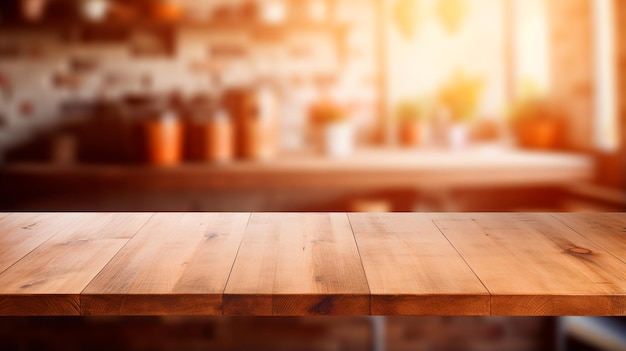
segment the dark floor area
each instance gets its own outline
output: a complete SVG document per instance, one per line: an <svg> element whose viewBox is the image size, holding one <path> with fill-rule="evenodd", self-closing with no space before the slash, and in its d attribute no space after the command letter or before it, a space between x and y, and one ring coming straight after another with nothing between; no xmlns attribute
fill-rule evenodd
<svg viewBox="0 0 626 351"><path fill-rule="evenodd" d="M1 317L0 322L0 349L21 351L30 350L88 350L92 351L105 350L261 350L375 350L373 319L369 317L123 317ZM555 318L517 317L385 317L382 322L385 333L384 346L387 351L422 350L446 351L467 350L487 351L516 350L554 350Z"/></svg>

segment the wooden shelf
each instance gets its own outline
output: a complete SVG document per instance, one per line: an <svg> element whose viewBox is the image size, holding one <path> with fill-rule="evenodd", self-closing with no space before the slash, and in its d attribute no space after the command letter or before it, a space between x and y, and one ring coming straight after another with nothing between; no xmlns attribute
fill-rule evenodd
<svg viewBox="0 0 626 351"><path fill-rule="evenodd" d="M31 23L6 22L4 23L0 22L0 31L37 31L58 30L62 31L88 29L101 29L105 30L116 29L123 29L127 30L140 29L181 28L188 28L215 31L248 31L253 32L260 31L281 31L279 32L296 31L329 32L337 34L344 34L350 26L327 21L323 22L306 22L288 21L280 23L274 23L252 22L229 20L218 20L205 22L193 21L182 21L178 22L156 21L112 22L92 22L70 21L51 21Z"/></svg>
<svg viewBox="0 0 626 351"><path fill-rule="evenodd" d="M288 22L272 24L268 23L225 20L223 21L193 22L188 21L180 22L147 21L125 22L104 22L100 23L90 22L57 22L25 23L0 23L0 33L21 33L25 32L36 33L51 33L58 34L70 40L82 42L126 42L133 33L140 31L151 32L163 40L164 54L170 55L175 51L176 32L182 29L190 29L211 32L243 32L248 34L256 40L280 41L286 33L320 33L327 36L332 40L341 61L345 59L345 51L346 34L349 28L347 25L327 22Z"/></svg>

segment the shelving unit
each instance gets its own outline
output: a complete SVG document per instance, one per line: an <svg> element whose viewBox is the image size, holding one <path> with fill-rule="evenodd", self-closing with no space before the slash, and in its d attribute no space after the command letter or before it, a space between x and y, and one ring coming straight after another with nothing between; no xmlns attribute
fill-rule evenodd
<svg viewBox="0 0 626 351"><path fill-rule="evenodd" d="M334 40L339 58L344 61L346 50L346 36L350 29L349 25L328 21L301 21L289 20L277 23L266 23L259 21L230 20L192 21L169 21L144 20L140 21L119 21L97 22L73 21L45 21L33 23L11 22L0 23L0 33L29 32L53 32L65 37L84 42L95 41L106 41L110 42L127 40L129 36L139 31L151 32L163 39L170 52L175 45L177 31L184 29L203 30L209 32L244 32L260 36L278 37L293 32L322 33L328 35Z"/></svg>
<svg viewBox="0 0 626 351"><path fill-rule="evenodd" d="M30 23L24 22L0 22L0 30L4 31L47 30L74 30L87 28L90 29L103 29L118 28L122 29L145 28L190 28L212 30L241 30L248 31L265 30L288 31L294 30L299 31L333 32L336 34L344 34L348 27L347 25L336 23L332 21L310 21L306 22L291 20L274 23L267 23L260 21L230 20L192 21L170 21L143 20L139 21L117 21L97 22L75 21L46 21Z"/></svg>
<svg viewBox="0 0 626 351"><path fill-rule="evenodd" d="M181 91L190 95L199 91L210 92L213 86L245 84L256 79L275 82L282 94L284 114L291 119L281 125L287 136L298 133L306 118L306 109L299 96L324 89L331 83L339 86L340 96L359 108L355 114L358 124L358 142L371 143L378 127L378 98L379 78L374 31L375 9L373 0L331 1L337 5L323 16L314 18L303 13L289 11L283 21L272 23L263 21L261 15L249 13L222 17L211 15L209 9L197 13L206 17L195 17L191 10L184 12L178 21L158 20L147 11L135 21L111 18L100 22L88 21L77 14L65 20L45 16L38 22L8 21L9 16L0 17L0 54L7 65L37 66L32 75L14 76L15 69L6 69L8 82L29 80L46 82L42 92L56 103L68 91L80 91L81 98L86 100L97 99L96 92L104 92L110 96L121 96L129 91L140 90L148 94ZM91 62L90 68L78 72L74 70L71 61ZM61 115L41 117L62 120ZM68 84L55 84L63 77ZM19 116L15 115L10 120L17 120Z"/></svg>

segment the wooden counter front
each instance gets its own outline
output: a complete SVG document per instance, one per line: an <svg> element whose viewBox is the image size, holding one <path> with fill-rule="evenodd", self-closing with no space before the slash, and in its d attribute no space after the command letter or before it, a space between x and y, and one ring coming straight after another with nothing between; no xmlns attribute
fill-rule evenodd
<svg viewBox="0 0 626 351"><path fill-rule="evenodd" d="M335 213L0 213L0 315L389 315L626 315L626 213L568 214L486 213L391 213L387 214Z"/></svg>

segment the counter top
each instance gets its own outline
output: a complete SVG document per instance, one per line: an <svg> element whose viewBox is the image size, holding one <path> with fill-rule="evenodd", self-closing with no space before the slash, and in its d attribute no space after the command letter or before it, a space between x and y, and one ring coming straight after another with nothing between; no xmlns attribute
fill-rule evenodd
<svg viewBox="0 0 626 351"><path fill-rule="evenodd" d="M202 213L0 213L0 315L404 315L626 315L626 213L565 214L531 213Z"/></svg>
<svg viewBox="0 0 626 351"><path fill-rule="evenodd" d="M268 160L248 161L236 161L225 163L185 163L178 165L161 167L141 165L88 165L22 164L8 165L0 169L0 183L15 185L24 184L29 187L48 184L58 187L65 185L106 186L145 188L231 189L236 188L337 188L432 187L467 187L535 185L563 185L567 182L591 180L593 173L593 161L587 155L555 152L538 152L499 148L495 149L473 149L454 151L436 150L382 149L360 149L348 157L334 158L312 153L284 154Z"/></svg>

